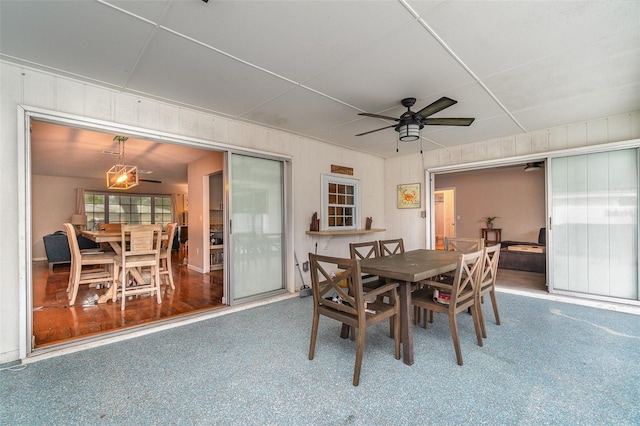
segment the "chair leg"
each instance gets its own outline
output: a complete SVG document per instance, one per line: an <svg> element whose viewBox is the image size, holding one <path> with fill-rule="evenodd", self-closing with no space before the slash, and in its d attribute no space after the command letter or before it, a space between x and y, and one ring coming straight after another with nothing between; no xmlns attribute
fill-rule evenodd
<svg viewBox="0 0 640 426"><path fill-rule="evenodd" d="M172 273L172 269L171 254L169 250L168 256L166 260L166 270L168 274L169 281L171 288L171 289L175 289L175 287Z"/></svg>
<svg viewBox="0 0 640 426"><path fill-rule="evenodd" d="M496 320L496 324L500 326L500 321L497 303L497 301L494 288L490 291L490 295L492 303L494 314Z"/></svg>
<svg viewBox="0 0 640 426"><path fill-rule="evenodd" d="M482 307L482 303L476 303L475 305L475 309L477 313L478 321L480 325L481 334L483 338L487 337L485 324L483 311ZM469 308L473 310L471 312L473 317L474 313L473 308ZM474 317L474 321L475 323L475 319Z"/></svg>
<svg viewBox="0 0 640 426"><path fill-rule="evenodd" d="M309 360L313 360L314 356L316 342L317 338L317 334L319 321L319 314L316 312L314 312L313 316L311 336L309 351L309 355L308 356Z"/></svg>
<svg viewBox="0 0 640 426"><path fill-rule="evenodd" d="M486 333L483 332L484 324L481 324L482 318L481 308L479 303L475 303L475 304L471 306L471 313L473 321L477 339L478 346L483 347L483 337L486 337Z"/></svg>
<svg viewBox="0 0 640 426"><path fill-rule="evenodd" d="M70 291L68 296L69 298L69 304L72 305L74 304L77 296L81 274L81 266L78 268L77 266L73 268L70 273Z"/></svg>
<svg viewBox="0 0 640 426"><path fill-rule="evenodd" d="M112 292L113 290L112 302L115 303L117 299L117 284L119 277L120 273L120 269L118 264L114 264L113 276L112 287L113 287Z"/></svg>
<svg viewBox="0 0 640 426"><path fill-rule="evenodd" d="M395 355L395 359L400 359L401 356L400 351L400 320L399 315L395 315L393 323L394 325L394 330L393 334L394 334Z"/></svg>
<svg viewBox="0 0 640 426"><path fill-rule="evenodd" d="M462 366L463 362L461 350L457 325L457 317L455 313L449 315L450 329L453 341L455 351L458 365Z"/></svg>
<svg viewBox="0 0 640 426"><path fill-rule="evenodd" d="M158 305L162 303L162 295L160 290L161 286L161 283L159 271L159 265L158 265L151 267L151 278L154 290L156 294L157 301Z"/></svg>
<svg viewBox="0 0 640 426"><path fill-rule="evenodd" d="M359 386L359 380L363 356L365 339L366 327L358 327L357 346L356 353L356 357L354 371L353 386Z"/></svg>

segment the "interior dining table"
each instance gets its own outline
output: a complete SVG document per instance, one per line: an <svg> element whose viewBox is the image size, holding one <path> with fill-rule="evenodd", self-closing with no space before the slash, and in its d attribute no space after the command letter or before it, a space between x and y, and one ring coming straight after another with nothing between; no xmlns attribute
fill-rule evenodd
<svg viewBox="0 0 640 426"><path fill-rule="evenodd" d="M361 272L389 279L400 284L400 303L401 337L403 356L403 362L411 366L414 362L413 327L411 319L411 290L414 283L455 270L459 259L462 254L460 252L437 250L419 249L393 255L360 260Z"/></svg>
<svg viewBox="0 0 640 426"><path fill-rule="evenodd" d="M84 237L96 243L108 243L117 255L122 254L122 244L123 244L121 232L108 230L82 230L81 233ZM104 295L99 296L98 303L104 303L113 298L114 293L116 290L112 284ZM136 281L140 283L144 282L142 275L134 271L133 275ZM168 237L167 233L162 233L161 238L166 241Z"/></svg>

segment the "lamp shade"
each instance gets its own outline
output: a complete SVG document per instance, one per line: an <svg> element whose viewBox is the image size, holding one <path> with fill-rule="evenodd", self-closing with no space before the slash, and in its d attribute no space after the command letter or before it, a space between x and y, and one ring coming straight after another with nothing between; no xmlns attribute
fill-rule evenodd
<svg viewBox="0 0 640 426"><path fill-rule="evenodd" d="M87 220L87 216L82 214L73 214L71 217L71 224L76 225L86 225Z"/></svg>
<svg viewBox="0 0 640 426"><path fill-rule="evenodd" d="M399 139L400 141L407 142L414 141L420 138L420 124L411 123L409 124L404 124L398 127Z"/></svg>

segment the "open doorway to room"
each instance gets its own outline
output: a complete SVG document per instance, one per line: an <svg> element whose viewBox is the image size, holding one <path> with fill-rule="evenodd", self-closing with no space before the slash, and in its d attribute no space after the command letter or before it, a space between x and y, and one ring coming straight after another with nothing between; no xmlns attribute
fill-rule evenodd
<svg viewBox="0 0 640 426"><path fill-rule="evenodd" d="M223 171L223 153L209 149L159 142L129 134L123 150L115 137L123 135L61 123L32 119L30 137L31 169L31 283L27 293L31 299L32 314L28 321L31 326L32 350L36 350L172 319L186 315L195 314L224 306L224 271L221 267L211 271L207 254L206 264L200 265L201 256L193 255L204 251L204 230L198 230L198 220L188 221L189 207L201 205L205 196L200 185L190 191L189 175L200 172L203 176L211 172L214 163L216 171ZM161 223L165 229L169 223L176 223L179 229L170 245L174 290L168 284L162 285L162 303L158 304L154 297L139 296L127 301L124 312L120 310L120 303L96 303L110 283L80 285L74 304L69 302L68 289L71 256L63 222L75 225L81 248L100 250L104 248L84 237L81 231L96 228L98 223L114 224L131 223ZM126 190L109 190L105 184L105 173L116 163L136 165L138 185ZM209 231L207 227L206 249L209 253ZM77 210L81 203L85 209L80 215ZM75 223L79 217L85 217L81 222Z"/></svg>
<svg viewBox="0 0 640 426"><path fill-rule="evenodd" d="M434 192L435 235L435 247L438 251L444 249L444 242L446 237L455 237L455 189L442 189Z"/></svg>
<svg viewBox="0 0 640 426"><path fill-rule="evenodd" d="M546 179L544 161L534 163L539 166L534 169L523 163L496 166L495 167L433 174L434 207L434 242L437 248L439 231L445 233L445 218L450 216L455 236L459 238L483 238L482 229L486 226L482 218L489 216L496 216L494 227L499 231L501 248L498 277L498 284L513 288L547 292L546 242L544 238L546 226ZM455 187L455 194L451 195L455 209L451 215L447 216L447 191Z"/></svg>

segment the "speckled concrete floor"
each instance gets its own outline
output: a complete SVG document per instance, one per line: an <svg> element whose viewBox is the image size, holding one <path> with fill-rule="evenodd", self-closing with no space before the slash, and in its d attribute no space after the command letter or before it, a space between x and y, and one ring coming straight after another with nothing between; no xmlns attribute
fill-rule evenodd
<svg viewBox="0 0 640 426"><path fill-rule="evenodd" d="M136 424L313 425L355 424L360 425L444 424L599 425L640 424L640 316L507 293L498 294L502 325L495 325L489 304L484 306L488 337L482 347L477 347L470 315L460 314L459 321L464 366L457 365L446 318L436 316L436 322L427 329L415 328L415 364L409 367L393 358L393 340L388 337L388 324L382 324L369 330L359 387L351 386L355 353L355 342L338 338L340 323L321 317L315 360L307 360L311 319L311 298L294 298L104 346L34 362L21 371L0 371L0 425Z"/></svg>

